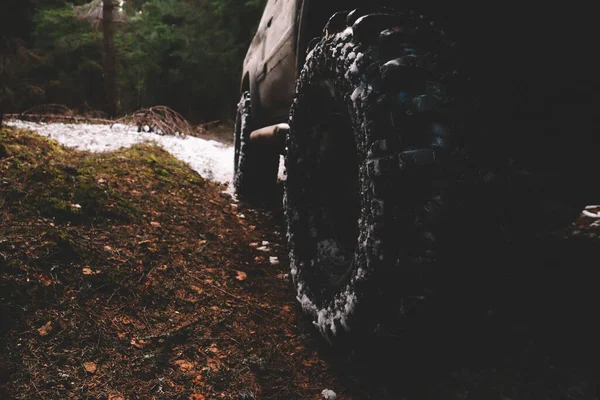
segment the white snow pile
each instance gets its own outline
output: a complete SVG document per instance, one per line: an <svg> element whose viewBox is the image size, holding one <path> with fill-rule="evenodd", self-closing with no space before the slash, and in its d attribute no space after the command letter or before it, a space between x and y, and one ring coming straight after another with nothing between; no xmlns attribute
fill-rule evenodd
<svg viewBox="0 0 600 400"><path fill-rule="evenodd" d="M203 178L229 185L228 193L232 189L233 161L233 148L219 142L193 137L162 136L148 132L138 132L135 126L119 124L110 125L90 124L38 123L19 121L8 121L7 125L30 130L54 140L68 147L95 152L113 151L123 147L129 147L134 144L146 142L153 142L161 146L175 157L189 164L191 168L200 174Z"/></svg>
<svg viewBox="0 0 600 400"><path fill-rule="evenodd" d="M113 151L139 143L152 142L160 146L180 160L189 164L192 169L200 174L203 178L228 185L227 193L233 194L233 147L216 141L192 137L163 136L150 132L138 132L136 126L120 124L109 125L95 124L36 123L16 120L7 122L8 125L18 128L30 130L56 141L63 145L77 149L98 152ZM284 180L283 163L280 161L279 178Z"/></svg>
<svg viewBox="0 0 600 400"><path fill-rule="evenodd" d="M321 393L323 397L323 399L328 400L335 400L337 396L337 394L332 390L328 389L324 389Z"/></svg>

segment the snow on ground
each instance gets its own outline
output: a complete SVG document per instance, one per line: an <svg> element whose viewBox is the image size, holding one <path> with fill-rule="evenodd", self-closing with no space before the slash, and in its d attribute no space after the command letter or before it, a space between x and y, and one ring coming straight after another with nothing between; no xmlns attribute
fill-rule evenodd
<svg viewBox="0 0 600 400"><path fill-rule="evenodd" d="M220 142L193 137L162 136L151 132L138 132L135 126L120 124L109 125L93 124L37 123L21 121L8 121L9 126L30 130L56 141L65 146L93 152L113 151L123 147L128 147L138 143L153 142L161 146L175 157L189 164L191 168L200 174L203 178L219 182L228 185L227 193L233 194L232 180L233 176L233 148ZM283 178L282 165L280 166L279 178Z"/></svg>

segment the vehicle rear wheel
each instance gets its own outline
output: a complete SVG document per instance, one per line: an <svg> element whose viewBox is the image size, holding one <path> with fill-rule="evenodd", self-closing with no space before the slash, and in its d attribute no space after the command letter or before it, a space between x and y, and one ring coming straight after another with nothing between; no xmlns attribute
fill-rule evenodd
<svg viewBox="0 0 600 400"><path fill-rule="evenodd" d="M478 178L478 171L469 171L465 153L464 100L453 63L452 44L429 22L417 16L401 14L373 14L361 16L355 12L334 14L325 30L326 35L309 54L299 78L290 118L290 132L287 138L285 202L291 270L300 303L325 339L339 341L351 331L354 335L369 332L407 312L430 295L432 282L429 278L438 254L439 240L449 233L446 226L448 211L461 202L460 184L471 172Z"/></svg>
<svg viewBox="0 0 600 400"><path fill-rule="evenodd" d="M250 135L255 128L252 118L251 105L251 97L249 92L244 92L238 104L235 127L234 146L234 171L233 184L236 195L243 199L253 201L263 201L270 200L274 196L277 180L279 155L271 149L262 147L250 142Z"/></svg>

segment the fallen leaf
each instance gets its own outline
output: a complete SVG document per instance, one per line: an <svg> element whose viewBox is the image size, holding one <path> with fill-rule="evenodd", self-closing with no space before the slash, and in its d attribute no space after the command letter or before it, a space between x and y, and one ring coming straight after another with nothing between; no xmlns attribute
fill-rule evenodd
<svg viewBox="0 0 600 400"><path fill-rule="evenodd" d="M109 395L108 400L124 400L124 397L120 395Z"/></svg>
<svg viewBox="0 0 600 400"><path fill-rule="evenodd" d="M239 281L243 281L247 279L247 274L245 272L241 271L237 271L237 274L236 279Z"/></svg>
<svg viewBox="0 0 600 400"><path fill-rule="evenodd" d="M255 242L251 243L250 242L250 247L258 247L259 245L259 243Z"/></svg>
<svg viewBox="0 0 600 400"><path fill-rule="evenodd" d="M214 359L208 358L206 362L207 367L211 369L212 370L217 370L219 369L218 362Z"/></svg>
<svg viewBox="0 0 600 400"><path fill-rule="evenodd" d="M183 360L177 360L173 363L176 365L183 371L189 371L193 369L194 367L194 363L189 361Z"/></svg>
<svg viewBox="0 0 600 400"><path fill-rule="evenodd" d="M151 225L154 227L161 227L161 224L159 222L153 221L152 220Z"/></svg>
<svg viewBox="0 0 600 400"><path fill-rule="evenodd" d="M45 286L49 286L52 284L52 280L47 276L43 274L40 274L39 277L40 282Z"/></svg>
<svg viewBox="0 0 600 400"><path fill-rule="evenodd" d="M141 349L145 346L144 345L148 343L147 341L140 339L131 338L130 344L139 349Z"/></svg>
<svg viewBox="0 0 600 400"><path fill-rule="evenodd" d="M300 362L305 366L310 367L311 367L319 363L319 360L315 357L314 357L310 359L306 359Z"/></svg>
<svg viewBox="0 0 600 400"><path fill-rule="evenodd" d="M278 274L277 277L278 279L285 280L289 280L289 274Z"/></svg>
<svg viewBox="0 0 600 400"><path fill-rule="evenodd" d="M189 398L189 400L204 400L206 399L204 395L198 394L191 394Z"/></svg>
<svg viewBox="0 0 600 400"><path fill-rule="evenodd" d="M216 344L214 343L212 343L210 347L207 350L211 352L217 354L215 353L219 353L219 350Z"/></svg>
<svg viewBox="0 0 600 400"><path fill-rule="evenodd" d="M85 369L87 372L92 374L96 372L97 368L97 364L93 362L84 362L83 365Z"/></svg>
<svg viewBox="0 0 600 400"><path fill-rule="evenodd" d="M96 274L92 271L92 269L88 267L85 267L82 269L82 273L85 275L92 275Z"/></svg>
<svg viewBox="0 0 600 400"><path fill-rule="evenodd" d="M37 329L37 330L40 335L41 336L45 336L49 334L52 330L51 321L49 321L43 326Z"/></svg>
<svg viewBox="0 0 600 400"><path fill-rule="evenodd" d="M199 287L194 285L190 285L190 288L198 294L202 294L204 291L203 289Z"/></svg>

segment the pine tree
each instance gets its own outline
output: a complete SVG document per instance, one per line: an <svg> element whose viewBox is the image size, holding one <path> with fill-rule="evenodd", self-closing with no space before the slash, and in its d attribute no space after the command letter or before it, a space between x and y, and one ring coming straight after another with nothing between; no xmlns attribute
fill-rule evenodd
<svg viewBox="0 0 600 400"><path fill-rule="evenodd" d="M112 117L116 116L119 111L119 104L117 86L116 55L114 37L114 14L115 4L113 0L103 0L102 24L103 38L103 44L105 53L104 74L104 82L107 105L106 112Z"/></svg>

